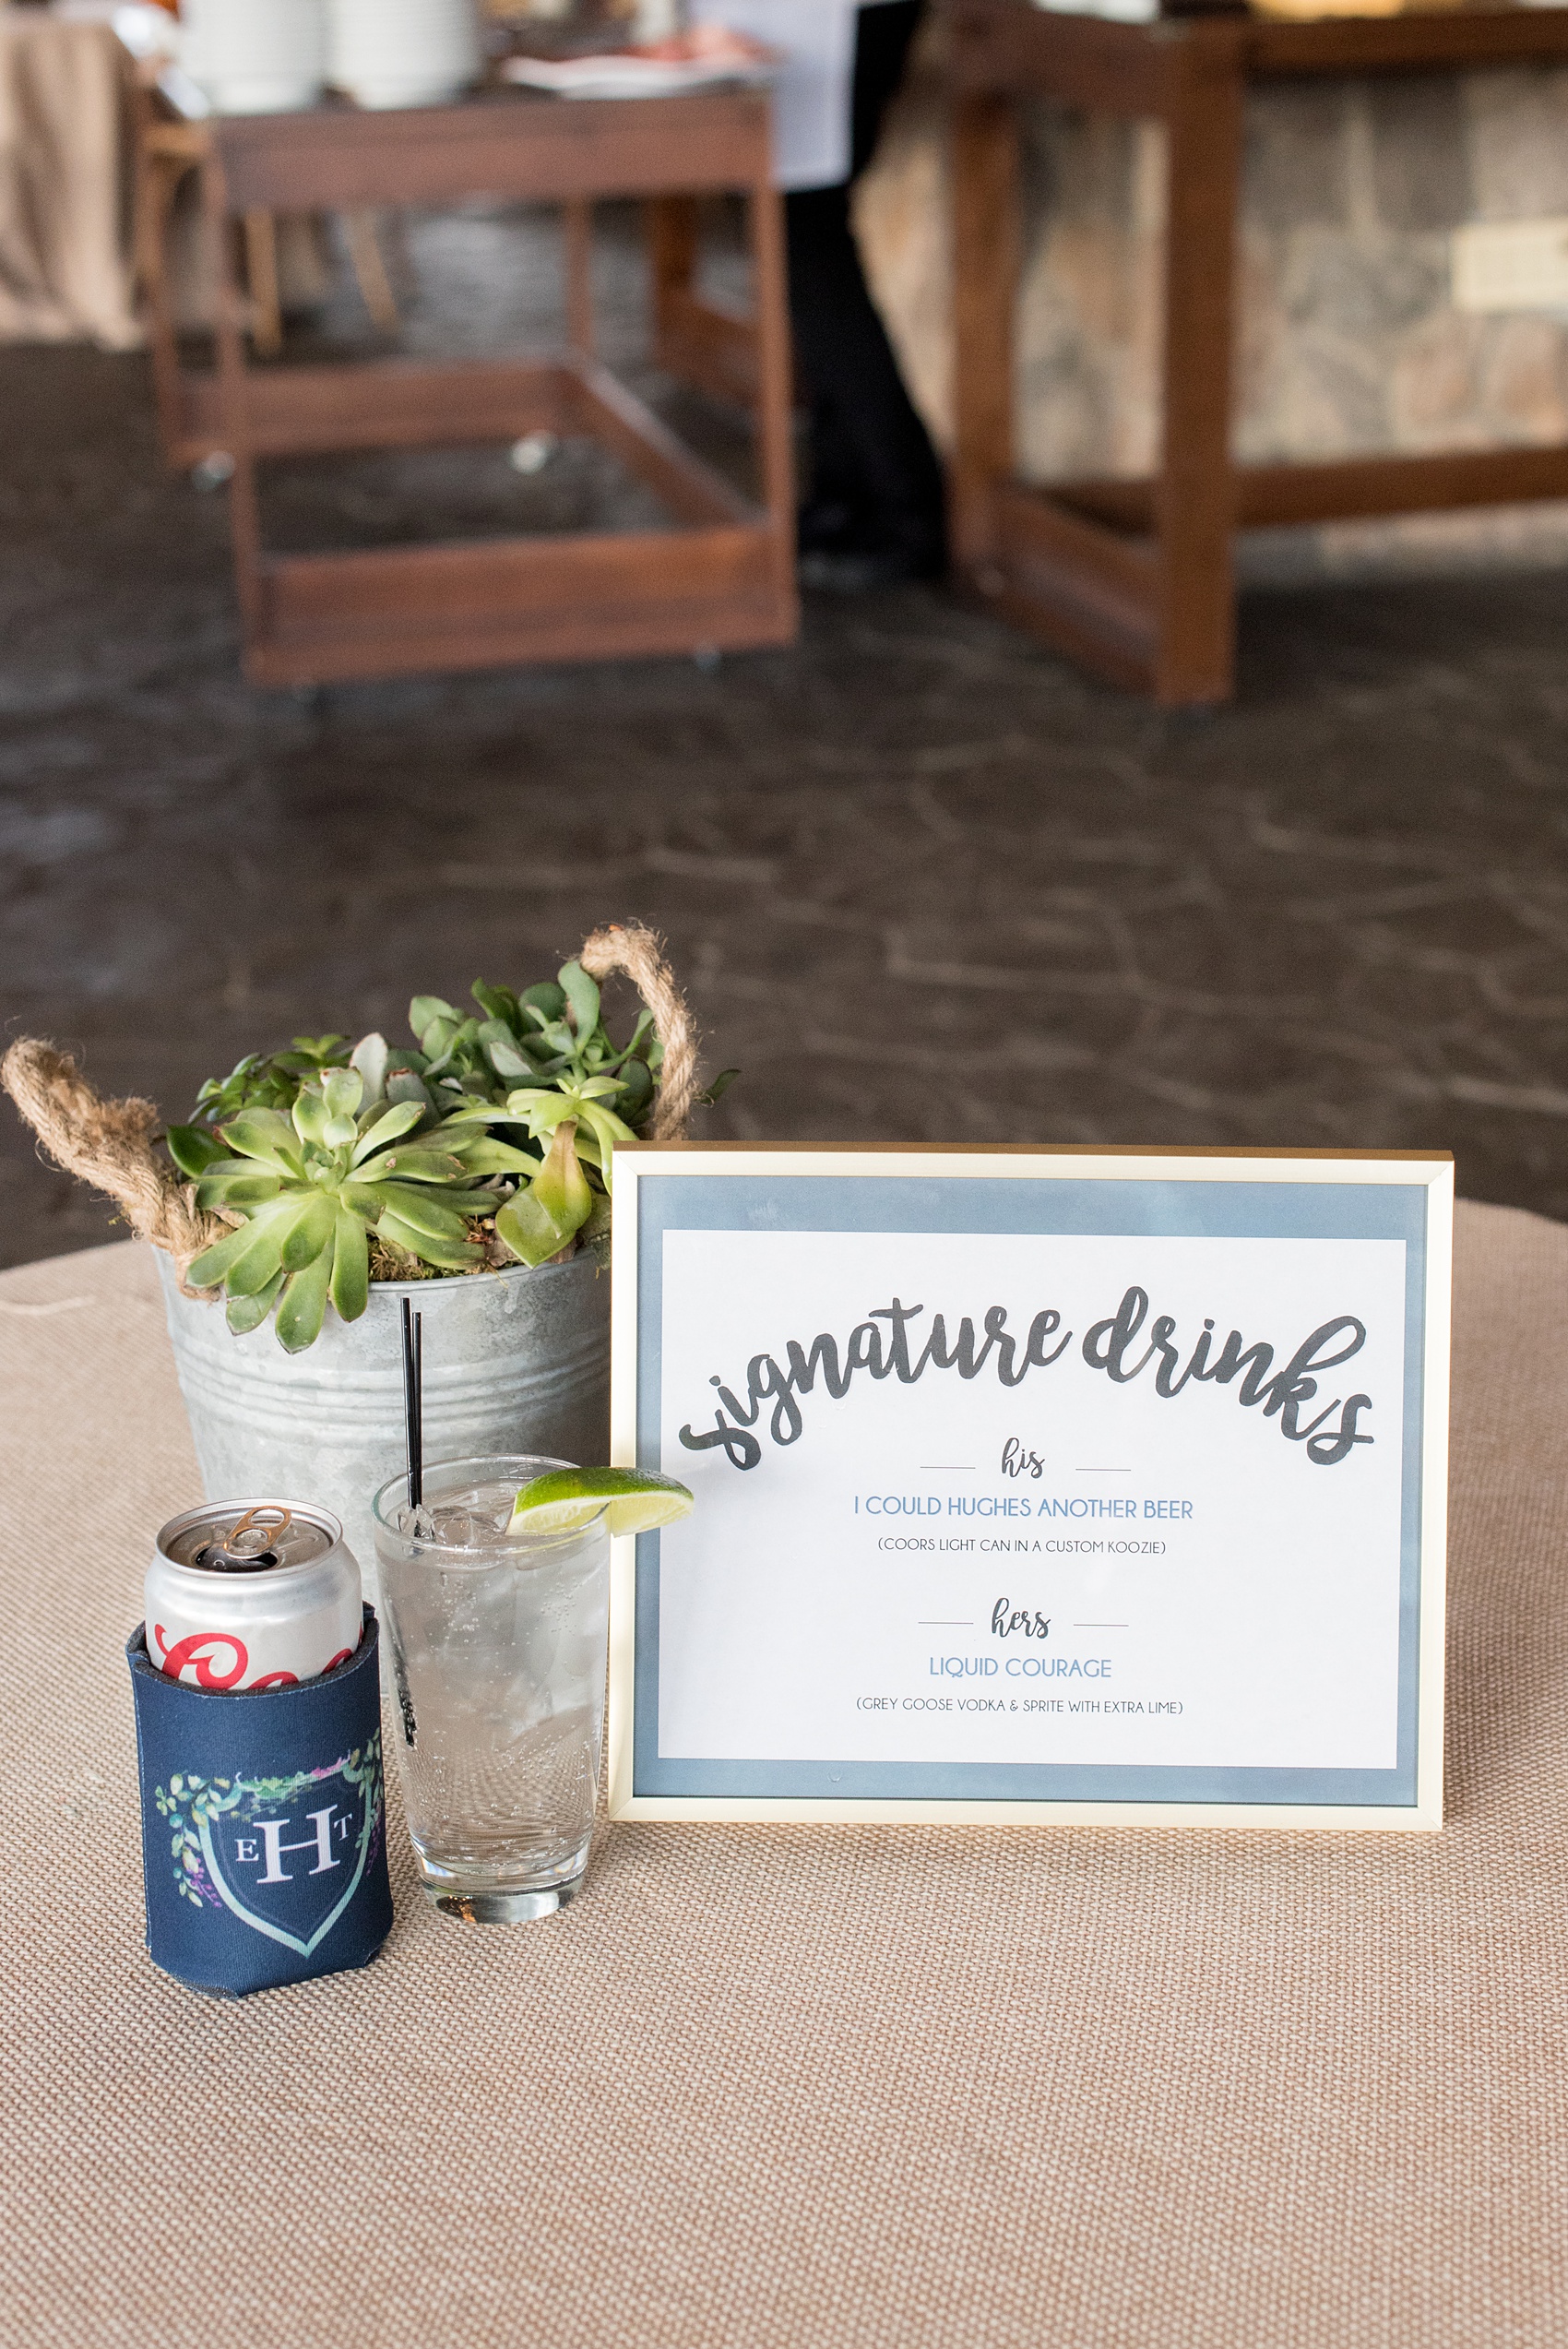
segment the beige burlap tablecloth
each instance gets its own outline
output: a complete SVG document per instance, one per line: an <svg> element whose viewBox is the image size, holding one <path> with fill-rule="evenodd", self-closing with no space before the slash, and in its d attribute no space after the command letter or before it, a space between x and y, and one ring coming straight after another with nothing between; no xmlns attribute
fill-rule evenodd
<svg viewBox="0 0 1568 2349"><path fill-rule="evenodd" d="M394 1936L371 1969L225 2006L160 1976L144 1955L132 1707L123 1655L151 1533L199 1493L148 1258L131 1245L33 1265L0 1277L0 1824L5 2085L0 2330L6 2343L150 2344L159 2349L485 2349L518 2343L880 2349L1104 2344L1106 2349L1562 2343L1568 2334L1568 1230L1509 1210L1466 1207L1458 1222L1448 1822L1441 1835L629 1825L600 1832L588 1893L565 1916L521 1928L470 1928L436 1917L415 1890L393 1784Z"/></svg>

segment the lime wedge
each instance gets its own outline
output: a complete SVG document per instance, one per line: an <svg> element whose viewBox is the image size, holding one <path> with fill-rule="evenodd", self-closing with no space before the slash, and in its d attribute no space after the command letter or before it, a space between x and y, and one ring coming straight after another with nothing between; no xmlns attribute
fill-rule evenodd
<svg viewBox="0 0 1568 2349"><path fill-rule="evenodd" d="M690 1514L695 1503L690 1490L675 1480L656 1474L609 1467L581 1467L550 1472L520 1488L508 1526L508 1532L540 1536L571 1532L588 1525L605 1512L612 1535L640 1534Z"/></svg>

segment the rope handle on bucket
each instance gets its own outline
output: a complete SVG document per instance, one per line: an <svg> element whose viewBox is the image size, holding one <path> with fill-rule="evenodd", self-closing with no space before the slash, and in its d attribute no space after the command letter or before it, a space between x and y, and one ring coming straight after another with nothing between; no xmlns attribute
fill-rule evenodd
<svg viewBox="0 0 1568 2349"><path fill-rule="evenodd" d="M647 1136L656 1141L683 1138L698 1089L698 1037L687 1004L665 957L660 937L642 924L609 924L590 935L577 957L586 973L598 982L619 972L633 982L651 1013L663 1052L659 1080Z"/></svg>
<svg viewBox="0 0 1568 2349"><path fill-rule="evenodd" d="M179 1269L182 1289L188 1294L205 1294L185 1288L184 1269L202 1250L224 1235L230 1226L196 1207L193 1186L155 1149L164 1123L154 1103L136 1096L114 1101L100 1095L80 1073L73 1058L42 1039L18 1038L0 1062L0 1082L56 1163L113 1200L137 1235L170 1253Z"/></svg>
<svg viewBox="0 0 1568 2349"><path fill-rule="evenodd" d="M112 1198L137 1234L173 1257L185 1294L201 1294L185 1287L185 1267L231 1227L196 1206L194 1189L156 1149L164 1123L155 1104L142 1098L105 1099L84 1079L72 1056L42 1039L18 1038L0 1061L0 1081L55 1163ZM621 972L634 983L652 1014L664 1055L648 1134L653 1140L682 1138L697 1091L698 1035L657 935L641 924L630 923L599 929L585 942L578 960L596 982Z"/></svg>

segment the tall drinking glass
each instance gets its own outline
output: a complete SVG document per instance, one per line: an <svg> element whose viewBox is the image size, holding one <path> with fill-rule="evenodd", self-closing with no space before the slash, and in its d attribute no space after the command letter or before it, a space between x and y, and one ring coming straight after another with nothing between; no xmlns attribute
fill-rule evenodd
<svg viewBox="0 0 1568 2349"><path fill-rule="evenodd" d="M544 1916L569 1902L583 1883L597 1795L607 1652L609 1539L604 1512L586 1529L550 1537L507 1531L517 1490L534 1477L571 1463L539 1457L504 1456L427 1465L421 1509L410 1508L406 1477L392 1479L374 1496L375 1542L401 1724L398 1741L410 1831L426 1893L444 1913L477 1922L510 1922Z"/></svg>

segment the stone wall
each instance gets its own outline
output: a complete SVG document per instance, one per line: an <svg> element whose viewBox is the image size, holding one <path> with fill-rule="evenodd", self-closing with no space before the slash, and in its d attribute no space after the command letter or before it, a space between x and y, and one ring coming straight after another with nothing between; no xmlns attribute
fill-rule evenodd
<svg viewBox="0 0 1568 2349"><path fill-rule="evenodd" d="M1324 459L1359 452L1568 440L1568 316L1458 314L1449 303L1449 233L1461 222L1568 213L1568 71L1530 69L1473 76L1275 86L1249 95L1239 272L1234 444L1242 460ZM1164 133L1041 106L1024 118L1024 253L1017 337L1018 465L1028 478L1149 471L1158 443ZM951 416L945 156L941 84L928 66L903 95L856 205L870 274L921 408L944 440ZM1568 505L1251 535L1245 557L1256 575L1568 558Z"/></svg>

